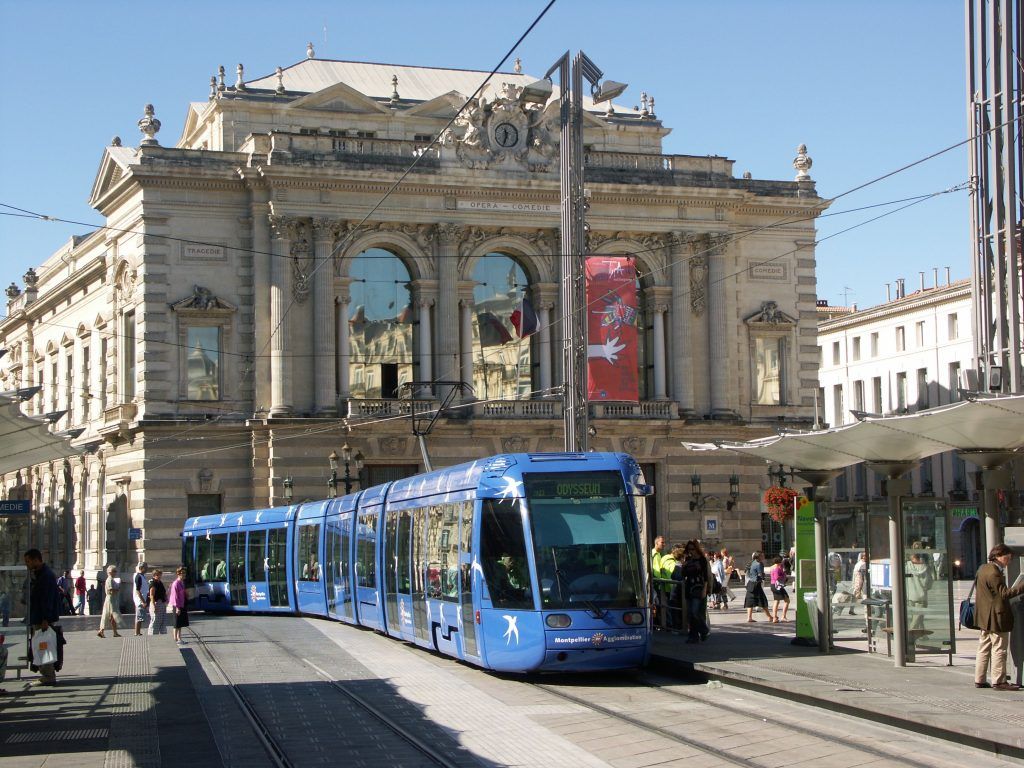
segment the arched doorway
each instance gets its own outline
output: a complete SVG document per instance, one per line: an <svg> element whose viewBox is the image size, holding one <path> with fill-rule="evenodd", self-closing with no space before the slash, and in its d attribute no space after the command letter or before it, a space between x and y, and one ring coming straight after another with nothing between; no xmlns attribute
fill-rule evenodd
<svg viewBox="0 0 1024 768"><path fill-rule="evenodd" d="M529 399L534 392L530 335L537 331L537 322L529 297L529 279L523 267L512 257L502 253L489 253L478 260L473 270L475 322L473 326L473 388L476 398L483 400L514 400Z"/></svg>

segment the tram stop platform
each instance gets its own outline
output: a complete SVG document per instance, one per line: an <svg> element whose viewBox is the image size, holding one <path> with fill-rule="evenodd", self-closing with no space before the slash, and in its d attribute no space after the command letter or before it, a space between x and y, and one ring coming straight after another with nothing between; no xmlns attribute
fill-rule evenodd
<svg viewBox="0 0 1024 768"><path fill-rule="evenodd" d="M265 765L265 755L254 741L225 759L210 724L211 681L203 675L194 644L176 647L170 635L134 637L126 614L121 638L95 636L96 617L64 618L67 637L65 664L55 688L26 687L38 676L24 671L20 678L9 669L0 698L0 764L5 768L131 766L209 768L230 765ZM774 696L922 733L1011 758L1024 759L1024 692L1004 692L973 688L973 665L977 633L960 633L952 666L946 666L948 656L918 656L918 662L898 670L884 653L870 654L855 644L841 645L829 656L791 643L795 623L771 624L762 619L748 625L745 610L736 607L726 612L712 611L712 634L706 643L687 644L684 637L661 631L655 634L653 669L662 674L705 678L762 692L767 711ZM305 737L316 742L315 732Z"/></svg>
<svg viewBox="0 0 1024 768"><path fill-rule="evenodd" d="M934 655L917 654L915 662L899 669L885 653L867 653L867 641L837 641L833 652L824 655L815 647L794 645L796 611L791 611L788 622L773 624L762 615L748 624L744 608L732 607L726 611L710 610L711 634L705 643L687 644L684 637L663 631L656 632L652 652L652 668L667 674L705 678L763 693L940 738L1000 755L1024 759L1024 691L1009 692L974 688L974 665L979 632L966 630L956 632L956 652L949 667L950 654Z"/></svg>

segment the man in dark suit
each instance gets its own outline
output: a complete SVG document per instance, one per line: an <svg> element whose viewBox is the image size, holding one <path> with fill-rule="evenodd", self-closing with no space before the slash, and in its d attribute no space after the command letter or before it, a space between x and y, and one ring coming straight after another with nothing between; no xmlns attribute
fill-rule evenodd
<svg viewBox="0 0 1024 768"><path fill-rule="evenodd" d="M1008 600L1024 592L1024 583L1009 589L1006 584L1005 571L1012 556L1011 550L1004 543L993 547L989 554L988 563L979 568L977 579L977 591L975 613L976 624L981 631L975 670L975 686L979 688L992 688L1005 691L1018 691L1020 687L1006 680L1006 664L1009 636L1014 624L1012 612ZM985 681L991 657L992 683Z"/></svg>
<svg viewBox="0 0 1024 768"><path fill-rule="evenodd" d="M56 670L60 668L61 656L61 641L59 625L63 595L57 584L56 578L50 569L43 561L40 551L34 548L24 552L24 562L31 575L31 582L29 608L29 624L31 628L31 634L53 628L57 634L58 662L38 665L41 678L32 685L56 686Z"/></svg>

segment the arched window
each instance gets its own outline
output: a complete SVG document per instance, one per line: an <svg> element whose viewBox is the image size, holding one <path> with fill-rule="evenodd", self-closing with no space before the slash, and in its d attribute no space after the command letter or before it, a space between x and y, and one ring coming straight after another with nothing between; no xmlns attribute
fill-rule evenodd
<svg viewBox="0 0 1024 768"><path fill-rule="evenodd" d="M399 257L383 249L371 248L353 258L349 273L351 278L349 312L349 381L351 398L394 398L398 396L400 385L413 379L414 345L409 271Z"/></svg>
<svg viewBox="0 0 1024 768"><path fill-rule="evenodd" d="M528 279L525 272L517 262L508 256L500 253L490 253L478 260L473 273L475 321L473 325L473 379L471 383L476 397L482 400L507 399L528 399L533 391L531 346L529 336L537 331L537 320L528 295Z"/></svg>

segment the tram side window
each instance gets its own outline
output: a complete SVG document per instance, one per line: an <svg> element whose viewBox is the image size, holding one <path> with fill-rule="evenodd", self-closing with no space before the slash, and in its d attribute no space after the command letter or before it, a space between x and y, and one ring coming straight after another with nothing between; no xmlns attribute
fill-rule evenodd
<svg viewBox="0 0 1024 768"><path fill-rule="evenodd" d="M296 547L297 563L301 565L299 581L320 581L321 575L321 566L318 560L318 548L321 524L302 525L297 528Z"/></svg>
<svg viewBox="0 0 1024 768"><path fill-rule="evenodd" d="M199 575L198 582L225 582L227 578L227 534L221 534L197 539L197 564Z"/></svg>
<svg viewBox="0 0 1024 768"><path fill-rule="evenodd" d="M397 593L409 595L411 591L410 575L410 560L411 556L410 545L411 510L403 510L400 514L397 536Z"/></svg>
<svg viewBox="0 0 1024 768"><path fill-rule="evenodd" d="M443 504L430 507L427 538L428 552L427 584L429 597L456 602L458 596L458 504Z"/></svg>
<svg viewBox="0 0 1024 768"><path fill-rule="evenodd" d="M248 549L247 553L248 567L248 581L262 582L267 580L266 569L267 560L266 553L266 531L251 531L248 535Z"/></svg>
<svg viewBox="0 0 1024 768"><path fill-rule="evenodd" d="M183 547L183 565L186 571L185 583L187 588L194 586L196 579L196 569L195 546L197 539L193 537L185 537Z"/></svg>
<svg viewBox="0 0 1024 768"><path fill-rule="evenodd" d="M523 525L519 501L484 499L482 506L480 537L480 555L484 575L493 606L497 608L520 609L530 609L534 607Z"/></svg>
<svg viewBox="0 0 1024 768"><path fill-rule="evenodd" d="M367 513L359 516L356 558L357 586L375 588L376 584L375 561L376 513Z"/></svg>

